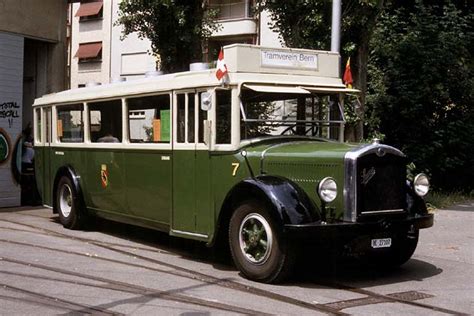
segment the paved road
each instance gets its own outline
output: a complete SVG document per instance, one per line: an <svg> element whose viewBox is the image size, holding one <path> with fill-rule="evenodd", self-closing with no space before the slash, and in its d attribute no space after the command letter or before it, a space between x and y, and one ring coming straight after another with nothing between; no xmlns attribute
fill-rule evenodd
<svg viewBox="0 0 474 316"><path fill-rule="evenodd" d="M474 314L474 202L435 212L435 227L421 231L419 247L411 260L399 269L384 272L360 267L351 263L318 264L317 253L307 255L317 259L296 276L294 280L283 285L263 285L243 279L232 266L214 257L212 252L199 243L175 239L153 231L105 221L100 221L89 231L72 231L63 229L49 209L0 209L0 314L76 314L203 315L251 314L306 315L415 315Z"/></svg>

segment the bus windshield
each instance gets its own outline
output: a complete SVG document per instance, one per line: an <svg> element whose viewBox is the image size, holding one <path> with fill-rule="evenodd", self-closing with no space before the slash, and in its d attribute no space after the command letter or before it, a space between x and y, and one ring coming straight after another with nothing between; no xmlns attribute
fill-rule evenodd
<svg viewBox="0 0 474 316"><path fill-rule="evenodd" d="M241 95L241 140L249 140L254 138L263 137L285 135L292 135L322 137L337 139L339 131L340 124L344 122L344 116L342 104L338 94L282 93L276 93L258 92L246 89L243 89Z"/></svg>

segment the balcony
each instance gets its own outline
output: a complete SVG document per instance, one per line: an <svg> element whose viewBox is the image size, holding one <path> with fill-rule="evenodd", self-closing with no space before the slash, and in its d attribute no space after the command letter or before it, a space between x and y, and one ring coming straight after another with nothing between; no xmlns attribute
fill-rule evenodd
<svg viewBox="0 0 474 316"><path fill-rule="evenodd" d="M218 11L217 18L219 22L242 19L248 19L253 17L253 1L249 0L210 0L209 3L210 8Z"/></svg>
<svg viewBox="0 0 474 316"><path fill-rule="evenodd" d="M253 1L249 0L216 0L214 1L210 1L210 7L218 11L217 19L220 26L219 30L212 35L212 37L225 37L247 35L255 35L257 32L257 22L253 15Z"/></svg>

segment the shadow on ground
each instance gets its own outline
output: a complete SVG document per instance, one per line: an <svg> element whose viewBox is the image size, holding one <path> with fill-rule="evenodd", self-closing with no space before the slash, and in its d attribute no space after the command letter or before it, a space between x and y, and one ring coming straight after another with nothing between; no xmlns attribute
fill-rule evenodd
<svg viewBox="0 0 474 316"><path fill-rule="evenodd" d="M339 284L349 285L353 287L361 288L398 283L408 281L421 281L439 274L443 272L443 270L428 262L413 258L400 267L393 268L370 266L351 259L343 258L326 254L315 249L305 249L299 259L299 263L294 277L282 285L308 288L335 287ZM173 237L165 233L151 229L95 218L88 227L86 231L95 231L154 248L160 251L166 251L186 259L211 264L215 269L223 271L235 271L229 252L215 247L208 247L202 242L181 238ZM59 223L59 216L52 216L50 220Z"/></svg>

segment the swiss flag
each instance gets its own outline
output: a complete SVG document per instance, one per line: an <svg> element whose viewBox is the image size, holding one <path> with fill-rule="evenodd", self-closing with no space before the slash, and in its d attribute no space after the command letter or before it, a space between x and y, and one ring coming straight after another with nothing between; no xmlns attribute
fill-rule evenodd
<svg viewBox="0 0 474 316"><path fill-rule="evenodd" d="M224 54L222 48L219 53L217 63L217 67L216 76L218 80L220 80L227 74L228 70L226 64L224 60Z"/></svg>

